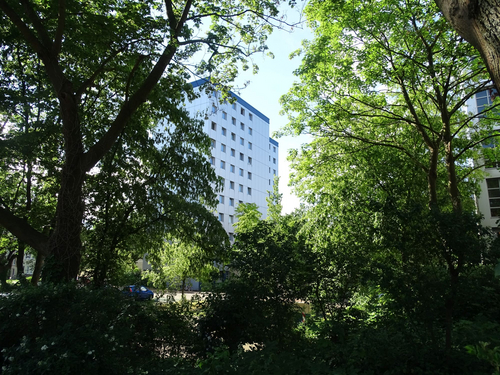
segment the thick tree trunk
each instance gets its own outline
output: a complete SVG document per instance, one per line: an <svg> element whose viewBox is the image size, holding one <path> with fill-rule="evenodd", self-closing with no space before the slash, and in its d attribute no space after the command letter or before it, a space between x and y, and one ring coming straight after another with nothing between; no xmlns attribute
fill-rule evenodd
<svg viewBox="0 0 500 375"><path fill-rule="evenodd" d="M50 255L47 259L44 271L44 280L50 282L64 282L76 279L78 274L81 257L81 232L83 219L84 207L82 198L83 186L86 176L86 171L82 166L83 147L78 110L78 105L71 83L67 82L59 94L59 100L62 108L63 130L65 145L65 155L66 159L62 169L61 186L59 191L55 219L55 225L53 233L49 238L49 249Z"/></svg>
<svg viewBox="0 0 500 375"><path fill-rule="evenodd" d="M83 217L82 188L85 178L85 174L76 167L65 165L63 169L63 173L61 187L59 194L56 215L56 221L54 231L49 239L50 262L47 258L47 265L48 269L44 270L44 277L47 281L56 282L75 280L79 271L82 244L80 239Z"/></svg>
<svg viewBox="0 0 500 375"><path fill-rule="evenodd" d="M500 0L434 0L445 17L462 37L474 46L480 53L494 82L497 89L500 93Z"/></svg>

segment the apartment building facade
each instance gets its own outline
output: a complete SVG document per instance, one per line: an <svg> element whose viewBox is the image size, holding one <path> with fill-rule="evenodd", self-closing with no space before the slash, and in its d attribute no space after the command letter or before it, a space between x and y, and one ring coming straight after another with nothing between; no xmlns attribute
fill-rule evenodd
<svg viewBox="0 0 500 375"><path fill-rule="evenodd" d="M200 97L191 102L187 108L193 116L201 116L204 120L204 129L211 139L211 151L210 161L218 176L223 178L223 190L218 193L219 202L215 213L223 225L232 241L234 234L234 229L233 225L236 221L235 208L242 203L256 203L264 219L267 215L267 203L266 199L273 187L274 177L279 175L279 143L269 136L270 128L270 119L236 94L231 92L233 100L220 103L220 92L214 91L208 94L202 89L207 80L198 80L192 83L194 89L199 91Z"/></svg>
<svg viewBox="0 0 500 375"><path fill-rule="evenodd" d="M483 216L482 223L485 227L490 227L494 229L499 229L497 222L500 218L500 163L497 161L491 161L479 160L477 163L484 164L485 178L480 184L480 193L475 197L477 210ZM483 111L484 109L492 104L493 97L497 93L492 89L487 89L477 94L467 101L467 111L477 114ZM485 145L482 147L493 147L493 145Z"/></svg>

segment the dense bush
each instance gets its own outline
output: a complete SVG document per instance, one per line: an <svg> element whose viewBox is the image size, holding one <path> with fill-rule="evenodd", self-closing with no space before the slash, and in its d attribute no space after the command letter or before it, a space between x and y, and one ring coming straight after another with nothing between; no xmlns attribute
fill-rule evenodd
<svg viewBox="0 0 500 375"><path fill-rule="evenodd" d="M238 278L234 278L220 285L217 291L210 293L200 305L201 313L199 320L199 327L208 349L223 346L227 347L233 353L244 344L253 343L275 342L284 344L296 339L297 334L295 328L300 320L301 315L296 306L293 302L283 300L278 297L269 297L255 284L248 283Z"/></svg>
<svg viewBox="0 0 500 375"><path fill-rule="evenodd" d="M126 298L119 292L111 288L96 290L78 287L71 285L63 285L22 288L8 297L0 299L0 358L3 374L40 374L44 373L63 374L139 374L161 369L161 373L167 373L172 366L166 366L162 361L170 363L181 355L185 359L192 358L197 351L196 342L198 342L189 308L181 304L159 304L139 302Z"/></svg>

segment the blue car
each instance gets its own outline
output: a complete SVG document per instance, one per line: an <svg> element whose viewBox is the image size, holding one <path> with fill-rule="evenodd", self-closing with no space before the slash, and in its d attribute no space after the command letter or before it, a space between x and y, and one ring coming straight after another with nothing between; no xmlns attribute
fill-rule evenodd
<svg viewBox="0 0 500 375"><path fill-rule="evenodd" d="M152 291L147 288L143 286L139 286L132 285L124 287L123 292L126 295L134 298L140 300L149 300L153 299L154 295Z"/></svg>

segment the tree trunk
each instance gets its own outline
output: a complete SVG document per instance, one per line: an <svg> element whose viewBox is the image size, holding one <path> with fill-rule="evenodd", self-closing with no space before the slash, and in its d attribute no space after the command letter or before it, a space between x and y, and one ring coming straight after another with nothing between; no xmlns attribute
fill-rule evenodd
<svg viewBox="0 0 500 375"><path fill-rule="evenodd" d="M83 220L84 207L82 198L83 186L86 176L86 172L82 165L83 148L77 100L73 92L72 86L68 81L59 94L59 99L62 109L63 129L65 153L65 161L62 169L61 186L58 195L54 230L49 239L49 249L50 255L47 259L44 271L44 281L58 283L77 279L81 257L81 232Z"/></svg>
<svg viewBox="0 0 500 375"><path fill-rule="evenodd" d="M446 359L449 369L453 365L452 350L453 341L452 338L454 319L455 307L457 303L457 295L459 283L459 270L454 266L451 257L447 260L448 266L448 270L450 278L450 289L448 295L445 299L445 345Z"/></svg>
<svg viewBox="0 0 500 375"><path fill-rule="evenodd" d="M438 203L437 192L437 172L438 162L439 150L429 149L430 153L429 160L429 169L427 174L429 197L429 208L433 209L437 208Z"/></svg>
<svg viewBox="0 0 500 375"><path fill-rule="evenodd" d="M475 47L480 53L486 65L490 75L495 84L496 88L500 93L500 0L435 0L443 14L457 32L461 36Z"/></svg>
<svg viewBox="0 0 500 375"><path fill-rule="evenodd" d="M36 258L35 266L32 277L31 282L32 285L36 286L40 280L40 278L45 258L46 257L39 252L38 251Z"/></svg>
<svg viewBox="0 0 500 375"><path fill-rule="evenodd" d="M16 265L17 267L17 273L18 277L22 276L24 273L24 257L26 245L22 241L18 241L18 249Z"/></svg>
<svg viewBox="0 0 500 375"><path fill-rule="evenodd" d="M12 266L13 261L15 257L15 255L12 251L11 253L9 253L6 259L6 263L0 263L0 289L4 289L4 290L8 288L7 279L8 274Z"/></svg>
<svg viewBox="0 0 500 375"><path fill-rule="evenodd" d="M460 214L462 211L462 207L460 194L458 186L458 183L456 171L456 167L452 149L452 145L451 141L445 143L446 164L448 176L448 190L452 204L453 210L455 213Z"/></svg>

